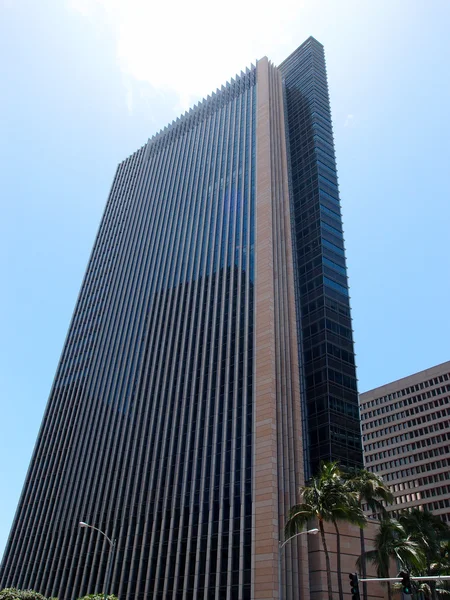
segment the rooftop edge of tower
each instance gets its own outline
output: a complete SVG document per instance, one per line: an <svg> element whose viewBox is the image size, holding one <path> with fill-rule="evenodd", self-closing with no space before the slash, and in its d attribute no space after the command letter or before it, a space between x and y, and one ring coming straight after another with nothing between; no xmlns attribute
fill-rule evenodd
<svg viewBox="0 0 450 600"><path fill-rule="evenodd" d="M179 116L151 136L144 145L148 147L171 132L175 128L182 126L188 120L192 118L205 108L212 101L219 96L225 93L237 84L251 72L256 70L256 63L263 61L267 61L270 65L277 66L264 55L253 63L243 71L231 78L222 86L199 101ZM278 69L311 41L322 48L324 47L316 38L310 36L285 59L278 65ZM130 155L129 158L135 154Z"/></svg>
<svg viewBox="0 0 450 600"><path fill-rule="evenodd" d="M152 144L157 140L163 137L175 128L179 127L184 124L188 120L192 118L204 109L213 101L219 97L228 93L245 78L249 76L252 72L256 71L256 66L252 63L249 67L232 77L223 85L215 91L209 94L204 98L199 101L177 118L149 138L146 145L148 146Z"/></svg>
<svg viewBox="0 0 450 600"><path fill-rule="evenodd" d="M282 67L284 64L288 62L291 58L305 47L308 43L312 42L316 44L322 48L324 47L317 39L312 36L309 36L306 40L285 58L278 66L278 68Z"/></svg>

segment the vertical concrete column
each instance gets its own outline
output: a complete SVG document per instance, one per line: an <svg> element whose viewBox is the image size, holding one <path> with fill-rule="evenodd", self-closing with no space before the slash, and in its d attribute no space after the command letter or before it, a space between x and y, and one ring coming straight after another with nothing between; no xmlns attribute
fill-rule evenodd
<svg viewBox="0 0 450 600"><path fill-rule="evenodd" d="M278 112L280 175L280 211L281 233L279 241L285 269L285 312L283 316L286 324L285 331L286 362L284 366L288 383L285 402L288 426L288 449L289 481L284 498L280 498L280 512L283 504L286 510L299 501L298 488L305 484L300 388L299 351L296 316L293 247L291 232L291 210L288 187L288 171L286 129L281 73L275 68L276 74L276 100ZM282 565L292 569L292 576L286 580L292 582L291 589L286 589L285 599L309 598L310 589L309 574L308 535L297 537L287 550L286 560ZM282 511L283 517L287 517L286 511ZM284 521L280 528L284 526ZM290 555L290 565L288 559Z"/></svg>
<svg viewBox="0 0 450 600"><path fill-rule="evenodd" d="M256 162L256 229L255 252L256 269L255 282L255 364L254 449L253 467L254 471L254 493L253 562L252 575L253 599L278 598L278 573L277 569L279 528L278 517L277 442L276 374L274 300L274 266L272 196L272 179L270 149L271 144L270 129L269 64L266 57L257 63Z"/></svg>

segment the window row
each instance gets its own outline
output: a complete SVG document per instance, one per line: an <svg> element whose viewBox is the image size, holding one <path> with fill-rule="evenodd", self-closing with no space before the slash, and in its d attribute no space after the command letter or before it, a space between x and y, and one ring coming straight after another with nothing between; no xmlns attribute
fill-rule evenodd
<svg viewBox="0 0 450 600"><path fill-rule="evenodd" d="M415 406L410 409L396 413L393 415L389 415L380 419L375 420L366 424L362 424L363 431L369 429L377 427L386 423L393 422L399 419L407 418L417 414L420 412L424 412L440 406L448 405L450 402L450 397L444 396L434 401ZM427 392L429 398L438 395L436 389L431 392ZM440 388L443 392L450 391L450 386L444 386L449 389ZM449 414L448 411L443 410L442 414ZM427 415L424 419L430 420ZM370 434L368 434L368 440L369 438Z"/></svg>
<svg viewBox="0 0 450 600"><path fill-rule="evenodd" d="M438 384L450 380L450 372L420 383L389 394L364 403L364 411L365 409L380 405L385 406L386 403L398 398L400 398L410 394ZM391 410L397 406L389 409Z"/></svg>
<svg viewBox="0 0 450 600"><path fill-rule="evenodd" d="M446 466L450 466L450 459L443 458L445 459L430 462L430 463L407 468L383 474L383 479L387 482L396 481L400 479L404 480L406 478L435 470L445 468ZM371 466L367 466L367 469L372 472L377 472L381 470L377 467L380 465L375 465Z"/></svg>
<svg viewBox="0 0 450 600"><path fill-rule="evenodd" d="M450 449L449 446L442 446L438 448L433 448L427 451L422 452L390 461L379 463L370 470L375 470L376 472L390 470L403 465L419 462L423 460L427 460L432 457L436 457L440 455L446 455L450 453ZM423 465L428 471L429 465ZM449 458L444 460L450 460Z"/></svg>
<svg viewBox="0 0 450 600"><path fill-rule="evenodd" d="M450 440L450 431L440 435L426 438L413 443L401 446L387 450L375 453L366 457L366 462L372 462L393 456L399 455L403 455L417 449ZM417 432L413 432L418 435L424 435ZM407 463L412 461L406 460ZM408 459L407 455L404 459ZM414 437L413 435L409 437Z"/></svg>
<svg viewBox="0 0 450 600"><path fill-rule="evenodd" d="M450 414L450 408L443 411L437 411L437 412L418 419L413 419L407 422L400 424L399 427L404 429L408 429L408 432L395 436L370 444L365 445L365 450L370 451L381 448L423 435L426 435L434 431L449 429L450 431L450 422L447 420L436 423L424 428L410 431L412 427L414 427L432 419L442 418L445 413ZM365 436L365 442L370 436L379 437L374 435L376 433L388 432L384 429ZM393 429L397 430L397 426L389 427L389 431Z"/></svg>

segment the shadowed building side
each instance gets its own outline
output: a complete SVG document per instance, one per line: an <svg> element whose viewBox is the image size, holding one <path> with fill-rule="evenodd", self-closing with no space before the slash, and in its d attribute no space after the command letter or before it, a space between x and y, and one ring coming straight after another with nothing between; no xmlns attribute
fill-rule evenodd
<svg viewBox="0 0 450 600"><path fill-rule="evenodd" d="M323 46L313 38L309 38L279 66L284 81L287 118L288 147L294 259L296 276L297 312L301 344L299 355L303 374L302 403L304 418L304 448L306 476L313 474L321 461L338 460L344 465L363 466L362 456L355 363L343 234L326 71Z"/></svg>
<svg viewBox="0 0 450 600"><path fill-rule="evenodd" d="M219 597L251 598L252 512L253 321L255 167L254 162L256 71L254 67L153 139L118 168L74 314L2 565L1 586L31 587L64 600L103 589L108 550L101 538L76 526L82 520L96 525L118 541L111 590L123 598L199 597L210 590Z"/></svg>

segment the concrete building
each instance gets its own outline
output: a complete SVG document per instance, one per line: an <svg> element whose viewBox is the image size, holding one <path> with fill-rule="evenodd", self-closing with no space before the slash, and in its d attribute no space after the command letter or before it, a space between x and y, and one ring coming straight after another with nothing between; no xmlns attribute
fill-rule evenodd
<svg viewBox="0 0 450 600"><path fill-rule="evenodd" d="M369 391L360 395L360 403L364 452L366 468L381 475L395 496L395 504L388 508L393 511L414 507L420 507L433 513L450 523L450 361Z"/></svg>
<svg viewBox="0 0 450 600"><path fill-rule="evenodd" d="M71 323L1 567L0 585L30 588L66 600L102 590L110 548L102 536L76 525L85 520L118 541L110 588L122 600L278 598L278 545L289 508L297 501L297 490L323 460L337 460L346 465L363 465L346 265L323 46L311 37L277 68L265 57L164 129L118 166ZM285 599L322 598L325 581L319 563L309 556L307 536L300 536L283 551L281 584Z"/></svg>

